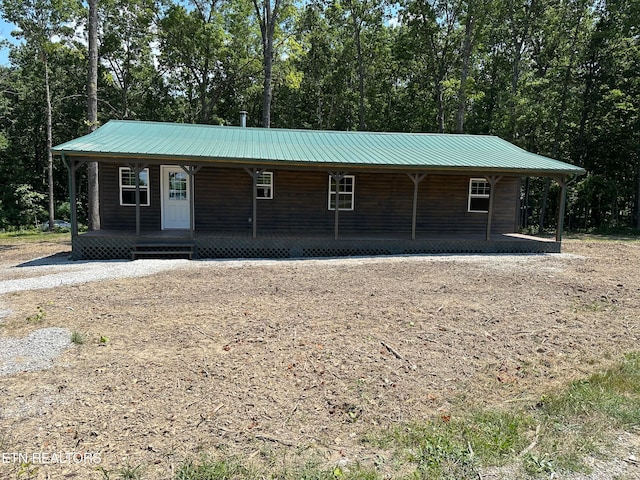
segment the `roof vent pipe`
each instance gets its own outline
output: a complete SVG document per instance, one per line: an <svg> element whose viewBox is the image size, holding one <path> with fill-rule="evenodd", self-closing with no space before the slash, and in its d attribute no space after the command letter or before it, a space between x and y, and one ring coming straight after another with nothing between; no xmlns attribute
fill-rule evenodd
<svg viewBox="0 0 640 480"><path fill-rule="evenodd" d="M240 111L240 125L243 129L244 128L246 127L247 113L249 112L245 111Z"/></svg>

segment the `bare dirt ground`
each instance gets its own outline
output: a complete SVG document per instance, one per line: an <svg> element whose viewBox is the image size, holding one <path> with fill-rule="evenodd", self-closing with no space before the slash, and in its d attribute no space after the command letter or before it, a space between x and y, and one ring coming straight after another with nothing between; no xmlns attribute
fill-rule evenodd
<svg viewBox="0 0 640 480"><path fill-rule="evenodd" d="M369 259L241 262L209 261L183 262L175 268L146 276L6 293L0 297L0 307L11 311L0 322L0 337L23 337L41 327L63 327L83 333L86 343L70 347L51 369L0 377L0 452L99 452L103 469L143 465L146 479L169 479L177 464L201 452L238 456L281 469L309 454L329 465L346 458L394 475L394 462L361 441L370 432L404 422L418 422L434 415L455 415L472 405L534 404L544 392L603 368L626 352L638 350L640 334L640 243L565 241L562 255L530 256L432 256ZM37 257L69 250L66 244L0 245L0 268L7 279L25 277L17 265ZM101 478L94 465L60 463L41 466L38 478ZM16 474L17 463L0 463L0 478ZM41 311L39 321L25 319Z"/></svg>

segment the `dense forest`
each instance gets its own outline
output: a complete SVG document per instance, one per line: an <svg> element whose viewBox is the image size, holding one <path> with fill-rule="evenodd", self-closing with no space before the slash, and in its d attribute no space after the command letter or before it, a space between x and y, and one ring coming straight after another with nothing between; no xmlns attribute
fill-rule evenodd
<svg viewBox="0 0 640 480"><path fill-rule="evenodd" d="M497 135L530 151L584 167L589 173L570 182L565 227L583 230L640 227L640 0L405 0L395 3L373 0L98 0L98 125L114 118L233 125L239 124L239 111L248 111L248 125L256 127L487 134ZM63 218L68 214L67 173L59 159L50 159L49 147L87 133L95 125L87 120L89 7L78 0L0 0L0 14L16 26L15 42L5 43L11 64L0 68L0 229L38 224L48 218L49 186L53 182L55 217ZM557 197L556 184L533 178L522 181L523 228L553 227Z"/></svg>

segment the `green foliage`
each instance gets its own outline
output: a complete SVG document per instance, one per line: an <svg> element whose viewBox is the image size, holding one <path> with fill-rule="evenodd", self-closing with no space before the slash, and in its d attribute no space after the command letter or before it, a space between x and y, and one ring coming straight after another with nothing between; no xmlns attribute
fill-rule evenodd
<svg viewBox="0 0 640 480"><path fill-rule="evenodd" d="M19 214L18 221L20 226L37 226L40 220L45 217L46 211L44 207L45 195L41 193L34 191L30 185L26 184L21 184L14 187L15 202Z"/></svg>
<svg viewBox="0 0 640 480"><path fill-rule="evenodd" d="M572 230L640 228L640 40L637 34L638 2L544 1L518 3L484 0L457 2L404 0L398 4L374 0L296 3L283 1L274 30L272 125L278 127L497 134L528 150L586 167L590 174L570 184L565 227ZM100 3L101 41L99 81L99 124L117 118L237 125L239 110L249 111L249 125L259 125L262 116L263 38L253 0L214 2L138 0L106 0ZM86 12L79 0L0 0L0 15L20 28L17 35L23 42L10 45L11 66L0 67L0 176L9 188L0 189L0 228L32 225L43 220L44 197L31 196L47 191L47 158L45 64L49 70L53 144L57 144L86 133L86 45L75 41L73 34L84 27ZM536 233L544 216L543 229L555 227L558 190L534 179L522 196L522 227ZM56 159L53 166L55 205L68 201L66 168ZM85 216L86 189L80 188L79 220ZM85 169L79 169L78 186L85 183Z"/></svg>

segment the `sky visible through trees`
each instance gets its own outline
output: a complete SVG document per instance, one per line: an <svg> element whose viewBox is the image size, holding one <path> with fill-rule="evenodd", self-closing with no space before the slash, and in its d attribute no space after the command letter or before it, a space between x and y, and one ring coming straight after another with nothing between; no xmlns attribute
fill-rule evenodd
<svg viewBox="0 0 640 480"><path fill-rule="evenodd" d="M240 111L248 111L248 125L257 127L485 134L498 135L527 150L584 167L589 173L570 183L565 227L578 230L632 228L640 227L640 0L403 0L398 3L370 0L99 0L98 124L113 119L127 119L237 125ZM11 61L0 61L0 229L32 225L47 219L49 183L47 149L49 129L54 145L87 133L86 109L88 5L78 0L0 0L1 17L22 29L22 41L10 40L3 49ZM554 184L546 185L544 179L522 179L522 226L536 231L544 209L545 227L553 227L558 196ZM53 167L55 217L66 217L68 210L66 168L54 158ZM2 25L0 31L5 40L13 27ZM85 183L79 194L86 199Z"/></svg>

